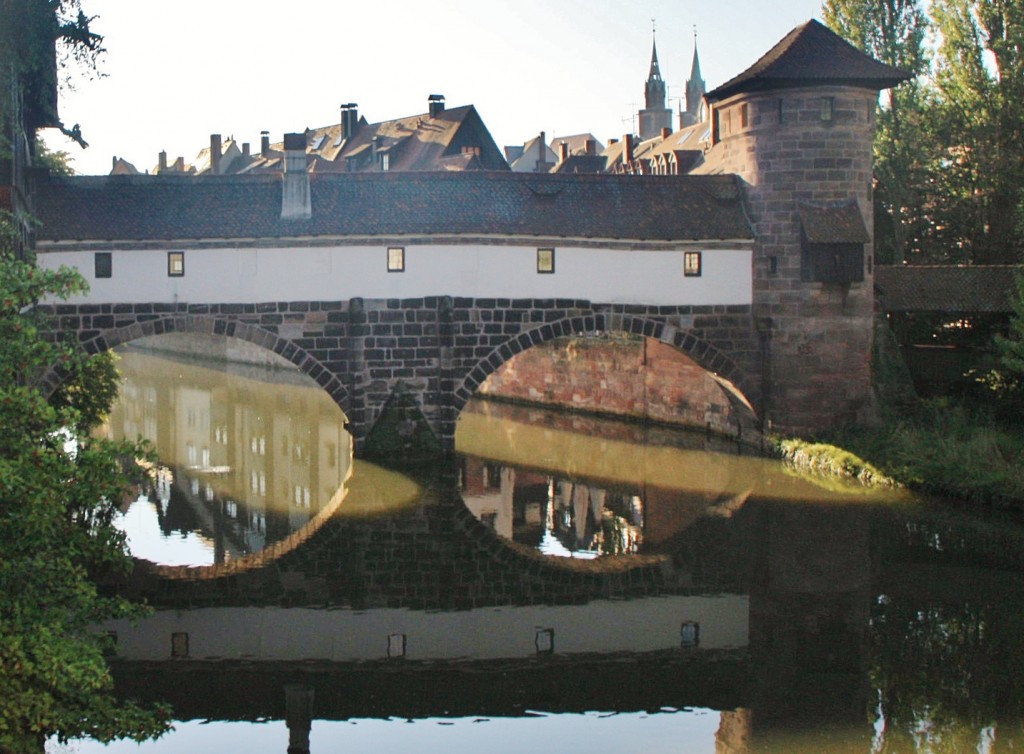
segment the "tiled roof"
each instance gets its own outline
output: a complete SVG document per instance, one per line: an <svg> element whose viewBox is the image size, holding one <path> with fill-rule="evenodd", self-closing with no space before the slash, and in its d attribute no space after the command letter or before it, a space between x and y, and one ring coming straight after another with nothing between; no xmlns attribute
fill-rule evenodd
<svg viewBox="0 0 1024 754"><path fill-rule="evenodd" d="M716 102L736 93L810 85L833 84L865 87L878 90L892 87L911 77L908 73L880 62L870 57L814 19L793 30L748 69L706 95L708 100Z"/></svg>
<svg viewBox="0 0 1024 754"><path fill-rule="evenodd" d="M78 177L53 179L41 185L37 199L40 241L109 240L113 241L366 235L442 234L487 234L640 240L752 239L752 231L743 213L741 189L733 176L635 176L524 174L490 171L460 172L347 174L311 173L312 219L281 221L281 177L268 175L188 177L184 176Z"/></svg>
<svg viewBox="0 0 1024 754"><path fill-rule="evenodd" d="M856 203L849 203L838 207L822 208L802 205L798 208L804 234L808 242L814 244L850 243L863 244L870 242L871 237L867 230L862 216Z"/></svg>
<svg viewBox="0 0 1024 754"><path fill-rule="evenodd" d="M875 274L875 282L880 308L887 312L945 312L968 313L1007 312L1013 310L1010 303L1014 290L1016 275L1024 273L1024 266L924 266L906 265L902 266L877 266Z"/></svg>
<svg viewBox="0 0 1024 754"><path fill-rule="evenodd" d="M606 164L606 157L602 155L571 154L567 159L558 163L552 168L551 172L567 174L599 174L604 172Z"/></svg>

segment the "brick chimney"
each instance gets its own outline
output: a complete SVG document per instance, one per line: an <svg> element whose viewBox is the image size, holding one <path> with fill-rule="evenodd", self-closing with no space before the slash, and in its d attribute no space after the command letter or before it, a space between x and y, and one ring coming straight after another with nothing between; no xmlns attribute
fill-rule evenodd
<svg viewBox="0 0 1024 754"><path fill-rule="evenodd" d="M213 175L219 175L221 171L221 166L222 146L220 134L210 134L210 173Z"/></svg>
<svg viewBox="0 0 1024 754"><path fill-rule="evenodd" d="M428 109L429 117L434 118L439 116L445 109L445 96L441 94L432 94L428 96Z"/></svg>
<svg viewBox="0 0 1024 754"><path fill-rule="evenodd" d="M270 147L270 139L268 131L261 131L260 150L261 156L265 158L269 155Z"/></svg>
<svg viewBox="0 0 1024 754"><path fill-rule="evenodd" d="M348 103L340 105L341 113L341 122L342 136L343 140L348 140L353 136L358 128L358 112L356 103Z"/></svg>
<svg viewBox="0 0 1024 754"><path fill-rule="evenodd" d="M596 155L596 141L593 139L586 139L585 144L585 154L588 156L592 156Z"/></svg>
<svg viewBox="0 0 1024 754"><path fill-rule="evenodd" d="M628 165L633 162L633 142L631 134L624 134L622 138L623 149L622 154L622 161L624 165Z"/></svg>
<svg viewBox="0 0 1024 754"><path fill-rule="evenodd" d="M289 133L284 135L284 172L282 178L282 197L281 220L296 220L309 219L311 215L311 192L309 175L306 168L306 133Z"/></svg>
<svg viewBox="0 0 1024 754"><path fill-rule="evenodd" d="M663 141L668 139L672 133L672 129L668 127L663 127L661 130L661 138Z"/></svg>
<svg viewBox="0 0 1024 754"><path fill-rule="evenodd" d="M161 173L166 172L168 168L167 155L166 150L161 150L158 155L158 172Z"/></svg>
<svg viewBox="0 0 1024 754"><path fill-rule="evenodd" d="M567 142L563 141L559 143L559 159L561 163L567 160L569 156L569 146Z"/></svg>

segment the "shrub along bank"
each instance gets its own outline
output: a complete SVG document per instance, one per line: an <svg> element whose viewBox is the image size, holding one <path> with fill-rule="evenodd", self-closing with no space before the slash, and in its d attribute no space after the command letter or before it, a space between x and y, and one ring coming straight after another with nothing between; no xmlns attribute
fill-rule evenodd
<svg viewBox="0 0 1024 754"><path fill-rule="evenodd" d="M928 493L970 502L1024 510L1024 429L1015 418L1019 413L1006 404L981 404L967 400L943 398L923 402L912 410L887 415L876 425L843 428L810 442L801 440L778 440L777 445L782 456L799 467L860 479L867 484L897 484Z"/></svg>

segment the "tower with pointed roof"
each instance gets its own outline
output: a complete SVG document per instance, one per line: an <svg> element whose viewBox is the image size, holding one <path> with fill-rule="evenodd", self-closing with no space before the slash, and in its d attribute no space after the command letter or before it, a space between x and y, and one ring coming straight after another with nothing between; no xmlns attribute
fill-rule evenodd
<svg viewBox="0 0 1024 754"><path fill-rule="evenodd" d="M706 93L706 86L701 73L695 33L694 38L694 49L690 75L686 82L686 110L680 113L680 128L691 125L701 121L701 110L703 99Z"/></svg>
<svg viewBox="0 0 1024 754"><path fill-rule="evenodd" d="M711 143L702 171L736 174L744 184L748 212L757 240L754 262L754 317L763 341L764 383L771 388L763 398L765 418L785 417L786 429L797 432L820 429L860 418L872 400L870 368L874 309L872 228L873 130L878 93L910 77L906 73L872 59L815 20L795 28L751 67L705 96L711 107Z"/></svg>
<svg viewBox="0 0 1024 754"><path fill-rule="evenodd" d="M645 86L645 107L639 113L639 135L641 139L647 139L659 135L664 128L672 129L672 110L666 106L667 94L666 84L661 74L657 54L656 41L652 41L652 55L649 73Z"/></svg>

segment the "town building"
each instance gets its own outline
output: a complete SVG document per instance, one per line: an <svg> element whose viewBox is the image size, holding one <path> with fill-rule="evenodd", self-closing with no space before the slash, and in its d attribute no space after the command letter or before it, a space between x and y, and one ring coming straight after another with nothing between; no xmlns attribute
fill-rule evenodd
<svg viewBox="0 0 1024 754"><path fill-rule="evenodd" d="M443 95L433 94L428 97L428 110L423 113L371 124L359 114L357 103L341 104L338 123L303 131L307 171L321 173L419 171L508 170L508 165L473 105L447 109ZM166 152L161 152L153 172L204 175L279 174L284 171L284 142L271 143L269 133L263 130L258 151L251 150L249 143L215 134L210 135L210 145L200 151L194 163L186 165L181 157L169 165Z"/></svg>
<svg viewBox="0 0 1024 754"><path fill-rule="evenodd" d="M363 437L400 389L410 391L439 437L450 443L459 409L487 376L520 351L563 334L622 331L651 336L680 350L742 397L764 425L803 433L864 417L872 402L870 370L874 310L871 183L874 121L878 92L908 78L904 72L871 59L814 20L795 29L749 68L707 94L709 120L676 134L663 130L636 143L631 135L609 146L626 175L556 175L468 169L489 159L470 109L450 117L435 98L424 118L449 135L439 144L424 142L423 123L370 127L351 113L336 127L285 136L280 172L254 170L202 180L173 175L52 179L40 187L38 256L41 266L74 265L86 275L92 290L62 305L62 320L89 348L102 348L164 328L210 327L267 345L310 372L342 405ZM470 128L446 131L446 116Z"/></svg>

